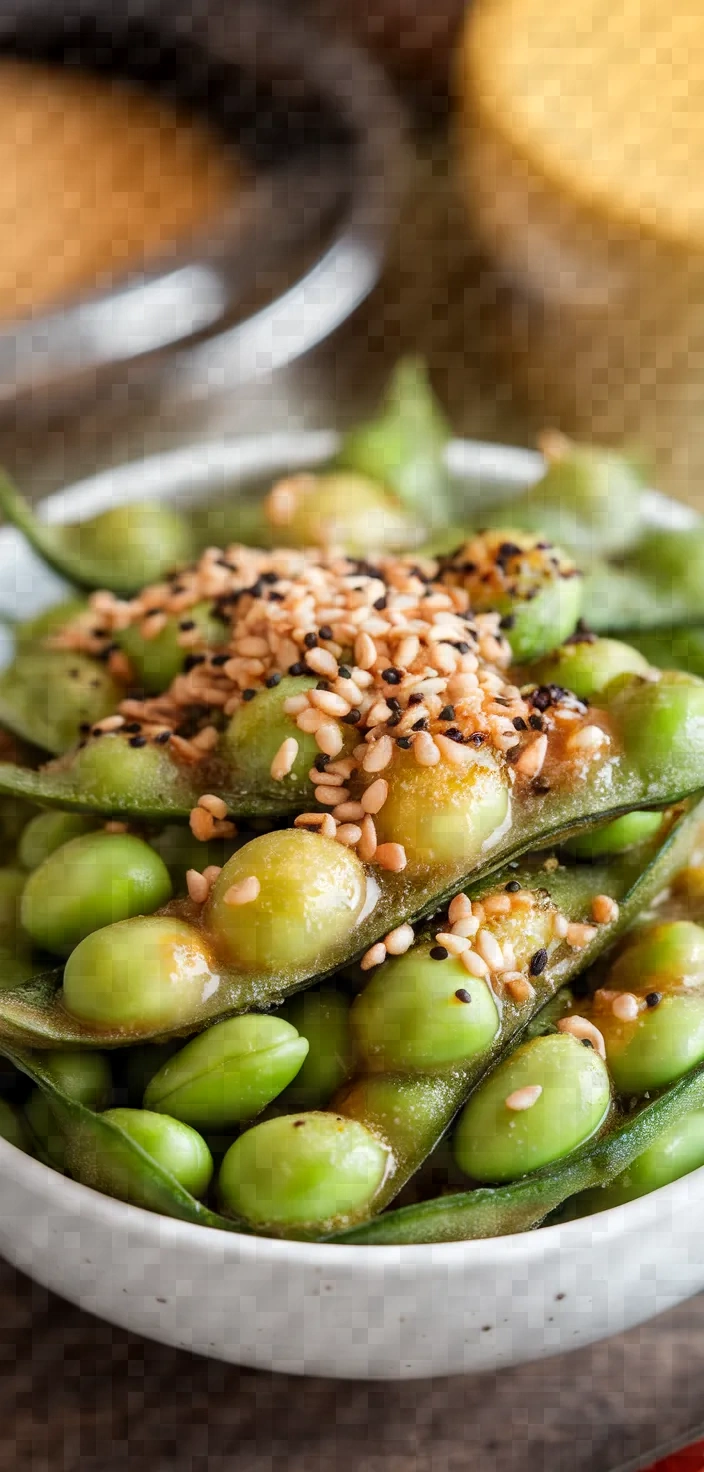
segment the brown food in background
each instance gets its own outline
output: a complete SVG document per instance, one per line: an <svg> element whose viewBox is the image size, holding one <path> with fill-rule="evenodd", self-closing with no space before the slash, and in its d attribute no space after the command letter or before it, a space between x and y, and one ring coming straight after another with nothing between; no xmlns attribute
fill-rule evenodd
<svg viewBox="0 0 704 1472"><path fill-rule="evenodd" d="M125 83L32 63L4 59L0 63L0 318L11 319L29 314L144 264L147 258L168 252L213 220L232 197L238 176L232 155L206 125L157 98Z"/></svg>

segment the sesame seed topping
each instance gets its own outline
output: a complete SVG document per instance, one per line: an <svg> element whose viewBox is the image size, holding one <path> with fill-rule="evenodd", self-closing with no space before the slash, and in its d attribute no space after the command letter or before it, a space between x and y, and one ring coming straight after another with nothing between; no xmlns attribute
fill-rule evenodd
<svg viewBox="0 0 704 1472"><path fill-rule="evenodd" d="M445 946L441 945L434 945L430 950L429 954L432 959L438 961L448 960L449 952Z"/></svg>
<svg viewBox="0 0 704 1472"><path fill-rule="evenodd" d="M255 876L249 876L240 882L229 887L223 898L225 904L229 906L239 906L251 903L257 899L261 890L260 880Z"/></svg>
<svg viewBox="0 0 704 1472"><path fill-rule="evenodd" d="M538 976L544 971L548 963L548 954L547 949L543 947L536 951L531 958L529 969L531 976Z"/></svg>
<svg viewBox="0 0 704 1472"><path fill-rule="evenodd" d="M514 1091L506 1098L505 1103L506 1108L514 1112L521 1112L532 1108L544 1092L541 1085L527 1085Z"/></svg>
<svg viewBox="0 0 704 1472"><path fill-rule="evenodd" d="M658 1006L662 999L662 993L654 991L647 994L645 998L646 1005L650 1010Z"/></svg>
<svg viewBox="0 0 704 1472"><path fill-rule="evenodd" d="M470 992L465 988L461 987L456 990L454 994L457 1000L464 1004L468 1004L472 1002L472 997Z"/></svg>

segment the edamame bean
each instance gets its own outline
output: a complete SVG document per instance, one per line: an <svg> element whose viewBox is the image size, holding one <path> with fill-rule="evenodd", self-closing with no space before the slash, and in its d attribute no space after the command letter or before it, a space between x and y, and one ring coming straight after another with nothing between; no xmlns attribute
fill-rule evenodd
<svg viewBox="0 0 704 1472"><path fill-rule="evenodd" d="M620 689L609 700L609 711L633 762L643 770L677 770L704 741L704 682L681 672L663 672L657 681L635 678Z"/></svg>
<svg viewBox="0 0 704 1472"><path fill-rule="evenodd" d="M162 809L169 798L192 804L193 795L182 769L170 759L164 748L152 744L134 748L127 739L118 734L105 734L99 739L93 739L77 752L73 761L72 788L96 802L104 812L120 813L125 802L132 806L143 806L146 811Z"/></svg>
<svg viewBox="0 0 704 1472"><path fill-rule="evenodd" d="M82 725L91 725L114 712L124 692L109 673L106 666L87 655L60 650L29 650L18 655L14 662L0 675L0 717L5 725L28 741L54 754L64 752L77 741Z"/></svg>
<svg viewBox="0 0 704 1472"><path fill-rule="evenodd" d="M353 555L366 555L370 550L402 549L419 545L421 535L419 526L388 488L373 478L350 471L340 470L314 475L293 476L287 483L289 502L285 521L279 518L277 497L281 486L276 486L264 506L264 513L272 529L272 537L278 545L292 547L338 547Z"/></svg>
<svg viewBox="0 0 704 1472"><path fill-rule="evenodd" d="M366 899L367 883L364 867L353 851L336 842L296 828L268 833L250 841L229 860L214 884L205 915L205 924L236 967L269 972L315 963L322 969L337 946L343 945L354 929ZM244 904L239 898L242 894L249 896Z"/></svg>
<svg viewBox="0 0 704 1472"><path fill-rule="evenodd" d="M292 737L297 743L298 751L289 774L281 783L282 792L290 785L310 787L308 773L320 754L314 735L301 732L283 709L286 700L316 687L317 679L310 677L285 676L275 688L259 690L253 699L241 705L231 719L224 737L224 748L235 771L250 780L254 787L268 786L271 782L270 770L272 763L284 740ZM352 727L345 727L341 755L352 749L358 739Z"/></svg>
<svg viewBox="0 0 704 1472"><path fill-rule="evenodd" d="M624 674L647 674L650 668L643 656L629 645L613 639L601 638L569 643L558 648L553 647L553 652L526 673L540 685L557 684L571 691L581 699L592 701L604 693L612 680Z"/></svg>
<svg viewBox="0 0 704 1472"><path fill-rule="evenodd" d="M24 1153L34 1154L34 1145L20 1110L2 1098L0 1098L0 1137L6 1140Z"/></svg>
<svg viewBox="0 0 704 1472"><path fill-rule="evenodd" d="M419 358L407 357L398 363L391 377L381 409L374 418L346 431L336 465L369 477L390 487L396 492L405 507L413 509L418 519L428 526L446 524L450 506L450 483L445 461L445 452L451 433L449 424L433 392L425 364ZM365 552L371 544L369 539L364 545Z"/></svg>
<svg viewBox="0 0 704 1472"><path fill-rule="evenodd" d="M704 1165L704 1110L697 1108L662 1133L652 1145L632 1162L630 1166L608 1184L595 1187L574 1198L580 1216L608 1209L638 1198L675 1181Z"/></svg>
<svg viewBox="0 0 704 1472"><path fill-rule="evenodd" d="M191 1041L163 1065L146 1089L143 1106L206 1129L226 1128L253 1118L278 1096L297 1073L308 1051L308 1044L289 1023L279 1017L251 1014L233 1018L215 1025Z"/></svg>
<svg viewBox="0 0 704 1472"><path fill-rule="evenodd" d="M465 1174L478 1182L508 1182L566 1156L598 1132L608 1113L611 1101L608 1071L598 1053L568 1034L551 1034L529 1040L503 1061L471 1097L461 1114L454 1138L455 1160Z"/></svg>
<svg viewBox="0 0 704 1472"><path fill-rule="evenodd" d="M331 1113L313 1112L278 1117L261 1123L239 1137L224 1156L219 1178L219 1192L224 1211L273 1232L305 1228L308 1223L316 1223L316 1230L324 1230L372 1200L385 1174L389 1153L383 1143L361 1124Z"/></svg>
<svg viewBox="0 0 704 1472"><path fill-rule="evenodd" d="M421 944L375 970L351 1009L351 1024L361 1058L369 1069L379 1071L428 1071L450 1067L488 1049L499 1030L500 1019L493 993L485 981L469 976L459 959L449 956L444 961L433 960L431 944Z"/></svg>
<svg viewBox="0 0 704 1472"><path fill-rule="evenodd" d="M350 1001L342 992L332 987L321 987L299 993L286 1003L281 1014L307 1041L309 1050L295 1078L286 1091L284 1101L296 1110L315 1110L327 1105L353 1069L354 1053L350 1027Z"/></svg>
<svg viewBox="0 0 704 1472"><path fill-rule="evenodd" d="M609 989L626 990L656 989L659 985L695 987L704 984L704 928L689 921L674 921L651 925L631 939L610 969L606 984Z"/></svg>
<svg viewBox="0 0 704 1472"><path fill-rule="evenodd" d="M697 609L702 609L702 588L704 581L704 529L700 527L683 530L660 527L646 532L626 559L626 567L644 575L668 594L671 600L694 604Z"/></svg>
<svg viewBox="0 0 704 1472"><path fill-rule="evenodd" d="M514 661L521 663L536 659L554 649L573 633L581 611L582 597L582 580L573 561L560 550L536 535L514 530L503 529L483 533L455 548L451 556L441 562L442 581L466 588L473 609L478 612L491 611L501 614L503 632L511 648Z"/></svg>
<svg viewBox="0 0 704 1472"><path fill-rule="evenodd" d="M16 651L36 650L52 635L57 633L84 611L86 606L85 598L73 597L62 601L30 619L15 624L13 628Z"/></svg>
<svg viewBox="0 0 704 1472"><path fill-rule="evenodd" d="M165 504L144 501L115 506L82 523L51 528L59 551L68 554L75 569L84 569L86 584L105 587L121 593L135 592L152 583L159 581L164 574L188 562L192 550L187 523L180 514Z"/></svg>
<svg viewBox="0 0 704 1472"><path fill-rule="evenodd" d="M629 813L602 826L579 835L565 842L562 848L569 856L582 861L591 861L622 853L655 837L663 822L663 815L658 812L636 812Z"/></svg>
<svg viewBox="0 0 704 1472"><path fill-rule="evenodd" d="M47 810L39 813L29 821L21 836L18 848L18 860L26 870L34 870L59 848L72 839L93 831L100 825L100 819L86 815Z"/></svg>
<svg viewBox="0 0 704 1472"><path fill-rule="evenodd" d="M61 1091L91 1110L98 1111L106 1108L110 1101L112 1085L110 1066L105 1056L95 1052L68 1050L47 1054L42 1064ZM25 1104L24 1115L32 1136L44 1158L55 1168L61 1171L66 1169L66 1133L54 1112L48 1097L39 1087L34 1087Z"/></svg>
<svg viewBox="0 0 704 1472"><path fill-rule="evenodd" d="M10 990L31 976L36 970L31 957L31 942L21 923L21 901L27 874L18 868L8 866L0 869L0 991Z"/></svg>
<svg viewBox="0 0 704 1472"><path fill-rule="evenodd" d="M103 1117L121 1128L159 1165L168 1172L193 1196L200 1200L206 1193L213 1173L213 1160L207 1144L197 1132L187 1124L163 1114L141 1109L115 1108L105 1112ZM99 1169L109 1174L112 1163L117 1167L110 1194L124 1195L133 1200L138 1200L138 1182L124 1181L119 1151L111 1160L111 1151L107 1148ZM84 1164L80 1179L89 1185ZM74 1162L69 1149L68 1161L73 1170ZM109 1189L103 1184L98 1189Z"/></svg>
<svg viewBox="0 0 704 1472"><path fill-rule="evenodd" d="M141 839L127 833L114 834L101 831L73 839L50 855L27 879L21 902L22 926L37 944L56 954L67 956L85 936L112 923L156 910L171 898L171 882L165 864L150 846Z"/></svg>
<svg viewBox="0 0 704 1472"><path fill-rule="evenodd" d="M697 1064L704 1056L704 929L689 922L676 922L652 926L623 952L609 971L604 988L596 992L592 1007L593 1018L604 1038L608 1063L618 1092L627 1096L637 1096L672 1082ZM633 995L637 1009L634 1016L622 1015L617 996L622 993Z"/></svg>
<svg viewBox="0 0 704 1472"><path fill-rule="evenodd" d="M139 623L131 624L116 636L116 640L129 659L135 674L135 683L148 694L160 693L168 688L183 668L185 659L195 646L184 648L178 643L181 626L185 621L192 628L199 641L197 648L208 647L215 649L227 639L224 623L215 616L212 603L202 602L189 609L183 615L170 617L161 632L153 638L144 639Z"/></svg>
<svg viewBox="0 0 704 1472"><path fill-rule="evenodd" d="M641 526L641 499L645 481L638 467L624 455L611 450L571 443L562 437L552 436L547 446L548 464L543 477L523 495L499 507L489 518L493 525L515 525L544 534L570 549L590 556L618 554L634 542Z"/></svg>
<svg viewBox="0 0 704 1472"><path fill-rule="evenodd" d="M485 843L506 820L511 805L506 777L491 754L466 748L467 758L461 768L444 762L432 767L421 767L412 753L396 749L392 763L384 772L389 788L387 800L375 819L379 844L394 841L402 845L411 868L469 865L478 857Z"/></svg>
<svg viewBox="0 0 704 1472"><path fill-rule="evenodd" d="M162 1027L166 1031L197 1019L204 1002L218 990L221 975L204 939L195 927L173 917L153 916L126 920L91 933L72 952L65 967L63 995L67 1011L98 1029L122 1029L133 1037Z"/></svg>

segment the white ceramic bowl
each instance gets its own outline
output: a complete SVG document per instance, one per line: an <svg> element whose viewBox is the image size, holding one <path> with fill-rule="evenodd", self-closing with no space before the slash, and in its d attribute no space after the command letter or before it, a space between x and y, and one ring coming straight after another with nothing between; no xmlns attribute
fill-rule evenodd
<svg viewBox="0 0 704 1472"><path fill-rule="evenodd" d="M343 1377L393 1379L489 1370L571 1349L625 1329L673 1305L704 1287L704 1257L698 1223L704 1203L704 1169L640 1200L588 1219L511 1237L438 1246L364 1248L279 1241L209 1230L158 1216L102 1196L54 1172L0 1139L0 1252L17 1267L89 1312L157 1340L235 1363L290 1373ZM157 495L184 501L206 496L247 476L317 463L335 450L334 434L300 435L196 446L106 472L51 499L44 510L55 521L85 516L113 502ZM525 451L458 442L448 450L453 470L467 481L468 494L496 494L528 484L540 470L540 458ZM0 610L26 616L55 600L61 589L12 529L0 531ZM653 494L647 503L652 522L688 525L692 513Z"/></svg>

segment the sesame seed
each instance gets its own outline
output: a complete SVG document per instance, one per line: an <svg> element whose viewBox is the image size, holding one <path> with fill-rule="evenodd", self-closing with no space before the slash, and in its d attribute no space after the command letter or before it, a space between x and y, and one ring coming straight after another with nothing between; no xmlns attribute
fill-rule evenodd
<svg viewBox="0 0 704 1472"><path fill-rule="evenodd" d="M375 862L385 869L391 872L401 872L406 868L407 860L405 850L402 845L394 842L388 842L378 846L375 853Z"/></svg>
<svg viewBox="0 0 704 1472"><path fill-rule="evenodd" d="M606 1059L606 1051L603 1036L593 1023L586 1018L574 1015L559 1019L557 1023L557 1030L572 1035L580 1041L587 1040L599 1054L602 1059Z"/></svg>
<svg viewBox="0 0 704 1472"><path fill-rule="evenodd" d="M404 750L408 750L412 748L413 743L410 737L397 737L397 743L398 747Z"/></svg>
<svg viewBox="0 0 704 1472"><path fill-rule="evenodd" d="M529 969L531 976L537 976L543 973L548 963L548 953L546 948L542 947L535 952L531 958Z"/></svg>
<svg viewBox="0 0 704 1472"><path fill-rule="evenodd" d="M299 661L297 661L288 666L288 674L295 677L302 676L306 673L305 665Z"/></svg>
<svg viewBox="0 0 704 1472"><path fill-rule="evenodd" d="M242 699L246 702L248 702L255 698L257 691L251 688L246 688L242 693Z"/></svg>
<svg viewBox="0 0 704 1472"><path fill-rule="evenodd" d="M209 890L209 886L205 876L196 870L191 869L186 872L186 881L188 893L191 900L197 904L203 904L207 898Z"/></svg>
<svg viewBox="0 0 704 1472"><path fill-rule="evenodd" d="M351 822L341 822L336 831L335 837L337 841L348 847L355 847L361 838L362 834L359 826Z"/></svg>
<svg viewBox="0 0 704 1472"><path fill-rule="evenodd" d="M619 913L619 906L610 896L604 895L598 895L592 900L591 911L592 917L596 924L603 925L613 923L618 919Z"/></svg>
<svg viewBox="0 0 704 1472"><path fill-rule="evenodd" d="M307 649L314 649L318 643L316 634L312 632L308 632L304 638L304 644Z"/></svg>
<svg viewBox="0 0 704 1472"><path fill-rule="evenodd" d="M378 942L367 950L360 962L360 969L364 971L370 970L383 963L386 958L386 949L383 942Z"/></svg>
<svg viewBox="0 0 704 1472"><path fill-rule="evenodd" d="M443 945L434 945L430 950L429 954L432 959L438 961L443 961L449 958L449 950Z"/></svg>
<svg viewBox="0 0 704 1472"><path fill-rule="evenodd" d="M520 882L516 880L510 880L505 886L506 891L510 894L514 894L520 891L521 887Z"/></svg>
<svg viewBox="0 0 704 1472"><path fill-rule="evenodd" d="M637 1019L639 1010L637 997L633 993L625 992L615 997L612 1003L611 1009L614 1016L621 1021L632 1021Z"/></svg>
<svg viewBox="0 0 704 1472"><path fill-rule="evenodd" d="M453 722L456 718L455 710L454 706L448 704L444 706L440 712L439 719L443 721L448 721Z"/></svg>
<svg viewBox="0 0 704 1472"><path fill-rule="evenodd" d="M654 991L647 994L645 998L646 1005L650 1010L658 1006L662 999L662 993Z"/></svg>
<svg viewBox="0 0 704 1472"><path fill-rule="evenodd" d="M407 922L393 929L384 939L384 944L389 955L398 956L406 953L412 946L415 938L412 926Z"/></svg>
<svg viewBox="0 0 704 1472"><path fill-rule="evenodd" d="M597 933L596 928L585 924L575 923L568 923L566 934L567 943L573 948L578 949L583 949L593 940Z"/></svg>
<svg viewBox="0 0 704 1472"><path fill-rule="evenodd" d="M400 684L403 677L403 671L394 667L390 667L382 671L381 679L387 684L396 685Z"/></svg>
<svg viewBox="0 0 704 1472"><path fill-rule="evenodd" d="M361 806L364 812L375 815L380 811L386 801L388 794L388 784L385 779L379 778L370 785L363 794L361 800Z"/></svg>
<svg viewBox="0 0 704 1472"><path fill-rule="evenodd" d="M147 745L147 738L141 735L135 735L129 739L129 746L133 748L141 748Z"/></svg>
<svg viewBox="0 0 704 1472"><path fill-rule="evenodd" d="M333 629L328 625L322 625L318 631L319 637L325 641L329 641L333 640Z"/></svg>
<svg viewBox="0 0 704 1472"><path fill-rule="evenodd" d="M270 773L273 780L280 781L290 774L298 754L299 748L298 741L293 737L288 737L281 744L271 764Z"/></svg>
<svg viewBox="0 0 704 1472"><path fill-rule="evenodd" d="M454 994L457 1000L464 1004L470 1004L472 1001L471 993L465 988L461 987L456 990Z"/></svg>
<svg viewBox="0 0 704 1472"><path fill-rule="evenodd" d="M279 672L274 672L265 679L265 687L270 689L275 688L280 684L282 677Z"/></svg>
<svg viewBox="0 0 704 1472"><path fill-rule="evenodd" d="M543 1093L542 1085L527 1085L514 1091L506 1098L505 1103L506 1108L514 1112L521 1112L529 1109L534 1106Z"/></svg>
<svg viewBox="0 0 704 1472"><path fill-rule="evenodd" d="M451 924L472 915L471 902L468 896L464 893L460 893L454 897L450 904L448 912L448 917Z"/></svg>
<svg viewBox="0 0 704 1472"><path fill-rule="evenodd" d="M221 820L227 818L227 806L223 799L216 795L212 794L204 794L198 800L198 806L209 812L217 819Z"/></svg>
<svg viewBox="0 0 704 1472"><path fill-rule="evenodd" d="M380 772L388 766L393 756L393 748L391 738L387 735L382 735L379 740L370 745L362 761L362 767L365 772L370 773Z"/></svg>
<svg viewBox="0 0 704 1472"><path fill-rule="evenodd" d="M372 817L368 815L362 820L361 827L362 835L357 848L358 857L365 863L371 863L375 855L377 847L377 838L375 826Z"/></svg>
<svg viewBox="0 0 704 1472"><path fill-rule="evenodd" d="M505 969L503 952L499 943L494 935L486 929L480 929L476 941L476 949L492 971L497 972Z"/></svg>
<svg viewBox="0 0 704 1472"><path fill-rule="evenodd" d="M487 979L489 975L489 968L484 960L475 950L470 948L462 953L460 959L462 964L469 974L480 979Z"/></svg>
<svg viewBox="0 0 704 1472"><path fill-rule="evenodd" d="M255 901L259 896L261 889L260 880L255 876L249 876L240 882L229 887L223 898L225 904L229 906L241 906Z"/></svg>

